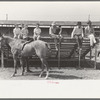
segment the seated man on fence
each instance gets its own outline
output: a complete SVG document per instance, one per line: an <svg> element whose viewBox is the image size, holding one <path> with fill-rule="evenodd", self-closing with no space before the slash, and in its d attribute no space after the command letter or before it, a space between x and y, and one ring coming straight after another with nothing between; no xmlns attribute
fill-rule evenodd
<svg viewBox="0 0 100 100"><path fill-rule="evenodd" d="M40 38L41 30L39 26L39 22L38 24L37 22L36 27L33 32L34 33L33 38L35 40L39 40Z"/></svg>
<svg viewBox="0 0 100 100"><path fill-rule="evenodd" d="M15 40L16 39L18 39L21 33L21 31L19 27L19 24L15 24L15 28L13 30Z"/></svg>
<svg viewBox="0 0 100 100"><path fill-rule="evenodd" d="M58 51L57 42L58 44L58 39L61 39L62 38L61 34L62 30L61 26L58 26L54 23L56 22L53 22L49 30L49 32L50 36L54 39L56 51Z"/></svg>
<svg viewBox="0 0 100 100"><path fill-rule="evenodd" d="M79 48L81 51L82 47L83 35L83 30L81 24L81 22L77 22L77 26L75 27L74 28L71 35L71 38L75 38L78 46L78 50Z"/></svg>
<svg viewBox="0 0 100 100"><path fill-rule="evenodd" d="M96 42L94 34L94 30L92 26L92 22L90 20L86 23L89 25L85 28L85 36L89 38L90 40L90 46L93 47L94 46Z"/></svg>

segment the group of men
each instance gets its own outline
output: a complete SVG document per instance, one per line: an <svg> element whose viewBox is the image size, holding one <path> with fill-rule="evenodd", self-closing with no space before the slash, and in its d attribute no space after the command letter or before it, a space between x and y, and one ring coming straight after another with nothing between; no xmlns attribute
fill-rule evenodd
<svg viewBox="0 0 100 100"><path fill-rule="evenodd" d="M92 26L92 22L90 20L87 22L87 26L85 28L85 35L83 32L82 23L81 22L77 22L77 26L75 27L74 28L71 35L71 38L75 38L78 45L78 49L80 49L81 51L82 47L82 42L84 37L86 37L90 39L90 44L91 48L94 47L95 43L96 45L96 41L93 27Z"/></svg>
<svg viewBox="0 0 100 100"><path fill-rule="evenodd" d="M17 39L23 39L28 41L29 37L28 25L22 24L20 29L19 24L16 24L14 30L13 28L14 38ZM33 32L34 32L33 38L34 40L38 40L40 38L41 30L39 27L39 24L37 22L36 27Z"/></svg>
<svg viewBox="0 0 100 100"><path fill-rule="evenodd" d="M85 35L83 32L82 24L81 22L77 22L77 24L74 28L71 34L71 38L75 38L76 40L77 46L78 44L78 49L80 49L81 51L82 47L82 42L84 37L86 37L90 39L90 46L93 47L96 43L95 37L94 34L94 30L92 26L92 22L89 20L87 23L87 27L85 29ZM49 31L49 35L52 36L50 37L54 39L55 47L55 48L58 52L58 46L57 48L58 40L61 39L62 39L62 34L61 36L62 30L61 26L56 24L56 22L53 22L50 27ZM29 35L28 26L29 25L24 25L23 23L20 29L18 25L19 24L16 24L14 30L13 28L14 38L18 39L17 38L25 39L23 40L28 40ZM34 28L33 33L33 39L35 40L39 40L41 35L41 30L39 26L39 23L37 23L36 26L36 28Z"/></svg>

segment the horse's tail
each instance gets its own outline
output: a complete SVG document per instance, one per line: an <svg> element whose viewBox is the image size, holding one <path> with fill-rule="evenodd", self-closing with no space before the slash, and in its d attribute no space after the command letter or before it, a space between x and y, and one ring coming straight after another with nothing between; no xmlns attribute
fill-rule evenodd
<svg viewBox="0 0 100 100"><path fill-rule="evenodd" d="M49 53L51 53L51 49L50 44L46 43L45 44L49 51Z"/></svg>
<svg viewBox="0 0 100 100"><path fill-rule="evenodd" d="M51 51L51 48L49 44L47 43L45 43L48 49Z"/></svg>

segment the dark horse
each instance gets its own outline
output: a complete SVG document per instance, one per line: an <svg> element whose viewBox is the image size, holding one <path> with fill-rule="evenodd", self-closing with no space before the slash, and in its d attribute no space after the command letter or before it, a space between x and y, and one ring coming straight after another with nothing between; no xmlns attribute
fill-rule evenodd
<svg viewBox="0 0 100 100"><path fill-rule="evenodd" d="M22 68L22 75L24 75L25 69L24 62L24 58L30 56L32 56L34 54L34 50L35 52L40 59L42 64L42 70L39 76L40 77L41 77L44 71L44 70L46 66L46 75L45 79L47 79L49 74L49 70L47 60L46 61L47 57L47 56L50 52L50 45L46 42L39 40L33 41L29 43L28 42L25 46L24 43L25 45L26 41L21 39L15 39L8 36L2 35L0 35L0 39L3 43L7 43L11 48L11 53L13 54L14 66L14 70L15 68L14 73L13 75L14 77L17 72L17 60L20 55L20 64ZM24 48L23 46L24 45Z"/></svg>

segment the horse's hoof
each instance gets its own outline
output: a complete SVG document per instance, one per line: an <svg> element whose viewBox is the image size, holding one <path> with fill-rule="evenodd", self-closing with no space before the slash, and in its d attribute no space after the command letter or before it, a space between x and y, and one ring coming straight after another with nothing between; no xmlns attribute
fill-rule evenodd
<svg viewBox="0 0 100 100"><path fill-rule="evenodd" d="M39 78L41 78L41 75L39 75Z"/></svg>
<svg viewBox="0 0 100 100"><path fill-rule="evenodd" d="M82 70L83 68L82 67L78 67L78 68L75 69L77 70Z"/></svg>
<svg viewBox="0 0 100 100"><path fill-rule="evenodd" d="M32 71L30 70L25 71L28 72L32 73Z"/></svg>
<svg viewBox="0 0 100 100"><path fill-rule="evenodd" d="M48 77L46 77L43 79L48 79Z"/></svg>
<svg viewBox="0 0 100 100"><path fill-rule="evenodd" d="M15 77L15 74L14 74L10 77Z"/></svg>
<svg viewBox="0 0 100 100"><path fill-rule="evenodd" d="M59 67L58 69L60 70L62 68Z"/></svg>
<svg viewBox="0 0 100 100"><path fill-rule="evenodd" d="M24 73L22 73L22 76L24 76Z"/></svg>

